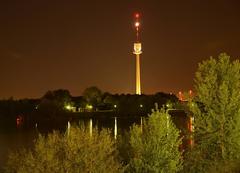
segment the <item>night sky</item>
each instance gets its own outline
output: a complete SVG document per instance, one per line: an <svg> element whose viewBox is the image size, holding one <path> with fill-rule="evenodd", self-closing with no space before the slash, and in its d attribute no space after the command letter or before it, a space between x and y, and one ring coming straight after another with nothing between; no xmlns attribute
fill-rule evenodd
<svg viewBox="0 0 240 173"><path fill-rule="evenodd" d="M132 53L135 36L133 24L133 15L136 11L140 13L142 18L141 39L143 47L143 52L141 59L142 91L146 94L152 94L160 91L177 93L179 90L186 91L193 88L193 78L199 62L211 56L215 56L224 51L234 58L240 57L240 0L223 0L179 1L143 0L139 1L125 0L66 1L42 0L36 1L9 0L0 2L0 98L37 98L42 96L46 91L60 88L67 89L75 96L80 95L87 86L98 86L101 90L113 93L135 93L135 58Z"/></svg>

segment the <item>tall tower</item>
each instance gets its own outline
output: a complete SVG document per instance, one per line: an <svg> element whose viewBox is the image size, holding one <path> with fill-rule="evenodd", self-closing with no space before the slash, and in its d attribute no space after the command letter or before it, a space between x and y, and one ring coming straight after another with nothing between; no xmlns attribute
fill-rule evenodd
<svg viewBox="0 0 240 173"><path fill-rule="evenodd" d="M135 21L134 25L136 32L136 40L134 44L134 50L133 52L136 56L136 94L141 95L141 88L140 71L140 55L142 52L141 48L142 50L141 43L139 37L140 22L139 20L140 16L137 12L134 17L135 18L134 21Z"/></svg>

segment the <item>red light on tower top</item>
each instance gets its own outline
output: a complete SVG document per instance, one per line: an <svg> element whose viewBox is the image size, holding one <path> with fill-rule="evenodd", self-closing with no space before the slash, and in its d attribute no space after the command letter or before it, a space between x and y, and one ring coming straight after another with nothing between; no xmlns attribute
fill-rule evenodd
<svg viewBox="0 0 240 173"><path fill-rule="evenodd" d="M135 15L135 18L139 18L140 16L139 12L138 14L137 12Z"/></svg>
<svg viewBox="0 0 240 173"><path fill-rule="evenodd" d="M139 42L139 31L141 26L140 19L140 13L136 12L138 13L134 13L134 27L136 31L136 41Z"/></svg>
<svg viewBox="0 0 240 173"><path fill-rule="evenodd" d="M137 31L138 31L138 30L140 26L139 17L140 19L140 14L139 13L135 13L134 15L135 19L134 25Z"/></svg>

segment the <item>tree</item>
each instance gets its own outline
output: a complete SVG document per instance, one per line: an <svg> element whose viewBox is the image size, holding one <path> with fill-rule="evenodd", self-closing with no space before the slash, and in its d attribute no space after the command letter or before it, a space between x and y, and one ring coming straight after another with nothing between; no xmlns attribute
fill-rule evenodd
<svg viewBox="0 0 240 173"><path fill-rule="evenodd" d="M130 133L130 144L132 152L132 157L130 160L129 168L129 172L143 173L148 172L155 173L161 172L168 173L172 173L177 172L181 170L182 166L181 152L179 151L179 147L181 143L181 140L179 136L180 131L177 129L171 120L170 116L164 109L158 110L158 109L152 113L149 117L148 121L144 121L143 126L143 130L140 125L135 125L131 128Z"/></svg>
<svg viewBox="0 0 240 173"><path fill-rule="evenodd" d="M186 172L211 172L216 171L227 172L231 172L232 166L234 167L234 163L240 158L240 87L240 64L238 60L230 61L230 57L226 54L220 54L218 59L211 58L199 64L198 71L196 72L195 83L196 96L189 104L189 108L194 118L194 123L195 129L194 133L195 145L186 158L188 159L185 165Z"/></svg>
<svg viewBox="0 0 240 173"><path fill-rule="evenodd" d="M83 93L83 97L84 97L88 104L90 104L95 107L101 102L102 93L101 90L94 86L88 88L86 88Z"/></svg>
<svg viewBox="0 0 240 173"><path fill-rule="evenodd" d="M109 130L104 129L100 132L96 129L94 129L92 135L90 135L87 128L80 127L75 127L70 129L69 133L65 134L61 134L57 132L50 134L46 137L40 135L35 144L33 150L23 150L22 152L12 153L9 158L7 166L6 171L10 173L29 173L27 172L36 173L77 173L84 172L99 173L103 173L107 172L112 173L120 172L122 167L116 158L116 148L115 141L111 138Z"/></svg>
<svg viewBox="0 0 240 173"><path fill-rule="evenodd" d="M66 107L68 106L72 106L73 104L70 93L68 90L59 89L57 90L49 91L43 96L39 105L38 106L38 110L42 115L46 115L48 117L56 118L56 115L57 117L59 113L65 112L67 111Z"/></svg>

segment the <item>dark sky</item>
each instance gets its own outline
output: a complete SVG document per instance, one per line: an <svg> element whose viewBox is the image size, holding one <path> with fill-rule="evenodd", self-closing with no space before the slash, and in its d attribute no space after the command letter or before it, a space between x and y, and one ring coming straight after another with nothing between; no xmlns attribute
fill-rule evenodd
<svg viewBox="0 0 240 173"><path fill-rule="evenodd" d="M240 57L240 0L209 0L193 1L177 0L173 1L149 0L111 0L79 1L29 0L9 0L0 2L0 98L8 98L12 96L16 98L33 98L40 97L48 90L63 88L69 90L72 95L81 95L85 88L93 85L98 86L101 90L113 93L135 93L135 58L132 53L135 36L133 26L133 13L139 11L142 16L142 27L141 37L143 48L143 53L141 57L142 87L143 93L150 94L160 91L167 92L174 92L192 89L194 76L198 62L211 56L215 56L224 51L234 58Z"/></svg>

